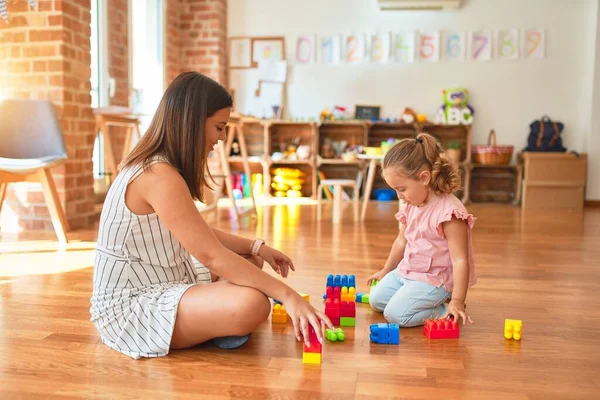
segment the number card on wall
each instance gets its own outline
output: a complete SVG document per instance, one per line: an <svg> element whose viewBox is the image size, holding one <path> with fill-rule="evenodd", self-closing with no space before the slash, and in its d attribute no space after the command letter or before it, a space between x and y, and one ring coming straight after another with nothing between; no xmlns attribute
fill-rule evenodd
<svg viewBox="0 0 600 400"><path fill-rule="evenodd" d="M444 59L450 61L464 61L466 57L466 34L463 32L446 32L442 43L442 47L444 55Z"/></svg>
<svg viewBox="0 0 600 400"><path fill-rule="evenodd" d="M386 63L390 59L391 41L389 32L382 34L376 34L371 36L371 40L370 53L371 62L376 63Z"/></svg>
<svg viewBox="0 0 600 400"><path fill-rule="evenodd" d="M345 62L352 64L361 63L365 60L366 56L366 42L364 34L358 34L354 35L347 35L345 43Z"/></svg>
<svg viewBox="0 0 600 400"><path fill-rule="evenodd" d="M504 59L515 60L519 58L519 52L518 48L519 38L519 34L518 29L507 29L497 31L497 57L500 59Z"/></svg>
<svg viewBox="0 0 600 400"><path fill-rule="evenodd" d="M340 63L341 59L341 40L339 35L333 35L331 36L327 36L321 37L319 53L320 54L319 58L321 63L328 64L336 64Z"/></svg>
<svg viewBox="0 0 600 400"><path fill-rule="evenodd" d="M542 29L527 29L523 31L522 44L523 58L538 59L545 59L545 31Z"/></svg>
<svg viewBox="0 0 600 400"><path fill-rule="evenodd" d="M419 60L427 62L439 62L440 44L440 36L439 32L434 32L430 33L419 33Z"/></svg>
<svg viewBox="0 0 600 400"><path fill-rule="evenodd" d="M414 32L407 32L403 33L397 33L395 36L393 52L394 52L394 58L396 62L405 63L413 63L415 58L415 36Z"/></svg>
<svg viewBox="0 0 600 400"><path fill-rule="evenodd" d="M471 60L476 61L487 61L491 60L492 56L492 35L491 31L487 30L482 30L478 31L472 31L470 37L470 56Z"/></svg>
<svg viewBox="0 0 600 400"><path fill-rule="evenodd" d="M296 49L296 64L307 64L315 62L316 45L315 47L316 41L315 36L305 36L300 36L297 38Z"/></svg>

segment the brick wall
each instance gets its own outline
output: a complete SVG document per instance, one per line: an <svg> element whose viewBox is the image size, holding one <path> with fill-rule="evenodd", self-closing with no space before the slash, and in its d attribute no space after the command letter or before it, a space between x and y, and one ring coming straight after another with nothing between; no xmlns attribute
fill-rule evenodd
<svg viewBox="0 0 600 400"><path fill-rule="evenodd" d="M172 12L168 12L167 25L167 33L172 34L177 33L177 38L168 38L167 55L167 77L169 82L180 72L194 70L207 75L227 86L227 57L226 53L227 23L227 0L167 0L167 6Z"/></svg>
<svg viewBox="0 0 600 400"><path fill-rule="evenodd" d="M181 6L181 0L167 0L166 5L166 17L165 22L166 26L165 61L165 68L166 72L165 81L165 87L181 72L180 65L180 29L179 25Z"/></svg>
<svg viewBox="0 0 600 400"><path fill-rule="evenodd" d="M93 118L90 106L90 2L73 0L39 0L37 12L30 8L25 0L8 0L7 5L9 16L8 23L0 19L0 96L22 98L46 99L52 101L55 106L60 119L69 158L65 164L54 169L53 175L67 219L72 229L88 226L92 223L94 207L93 201L92 154L94 140L93 127ZM14 221L23 229L52 229L46 205L39 184L11 184L2 212L4 220Z"/></svg>

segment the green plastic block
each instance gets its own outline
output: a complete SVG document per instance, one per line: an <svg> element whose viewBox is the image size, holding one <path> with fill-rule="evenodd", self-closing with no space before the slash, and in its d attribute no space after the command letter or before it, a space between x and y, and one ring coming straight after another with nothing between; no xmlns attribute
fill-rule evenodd
<svg viewBox="0 0 600 400"><path fill-rule="evenodd" d="M370 298L369 294L364 294L361 299L361 303L364 303L368 304L369 302L369 298Z"/></svg>
<svg viewBox="0 0 600 400"><path fill-rule="evenodd" d="M353 317L341 317L340 320L340 326L345 326L354 327L355 325L355 318Z"/></svg>
<svg viewBox="0 0 600 400"><path fill-rule="evenodd" d="M327 329L326 330L326 337L329 341L333 342L340 341L344 341L345 339L345 335L342 329L340 328L336 328L335 330Z"/></svg>

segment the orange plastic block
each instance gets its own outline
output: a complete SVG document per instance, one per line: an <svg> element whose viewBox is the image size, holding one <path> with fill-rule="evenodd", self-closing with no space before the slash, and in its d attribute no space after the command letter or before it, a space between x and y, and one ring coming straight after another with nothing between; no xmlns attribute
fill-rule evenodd
<svg viewBox="0 0 600 400"><path fill-rule="evenodd" d="M343 287L342 286L340 295L342 301L350 302L351 301L355 301L356 299L356 289L353 287L347 288L349 287Z"/></svg>
<svg viewBox="0 0 600 400"><path fill-rule="evenodd" d="M310 296L308 294L300 293L299 293L304 300L308 302L310 302Z"/></svg>
<svg viewBox="0 0 600 400"><path fill-rule="evenodd" d="M522 320L505 319L504 334L505 339L513 339L518 341L521 340L522 334Z"/></svg>
<svg viewBox="0 0 600 400"><path fill-rule="evenodd" d="M430 339L452 339L459 338L459 329L458 324L456 321L449 319L429 319L425 321L424 331L424 335Z"/></svg>
<svg viewBox="0 0 600 400"><path fill-rule="evenodd" d="M273 308L272 317L272 322L275 323L287 323L288 317L288 315L286 311L284 306L280 304L275 304Z"/></svg>

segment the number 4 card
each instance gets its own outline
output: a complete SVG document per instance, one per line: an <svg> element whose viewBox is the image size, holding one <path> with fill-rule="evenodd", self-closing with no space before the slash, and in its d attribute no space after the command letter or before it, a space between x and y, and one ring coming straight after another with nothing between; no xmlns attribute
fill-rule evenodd
<svg viewBox="0 0 600 400"><path fill-rule="evenodd" d="M481 30L477 31L472 31L470 37L470 59L474 61L487 61L491 60L492 56L492 32L488 30Z"/></svg>

